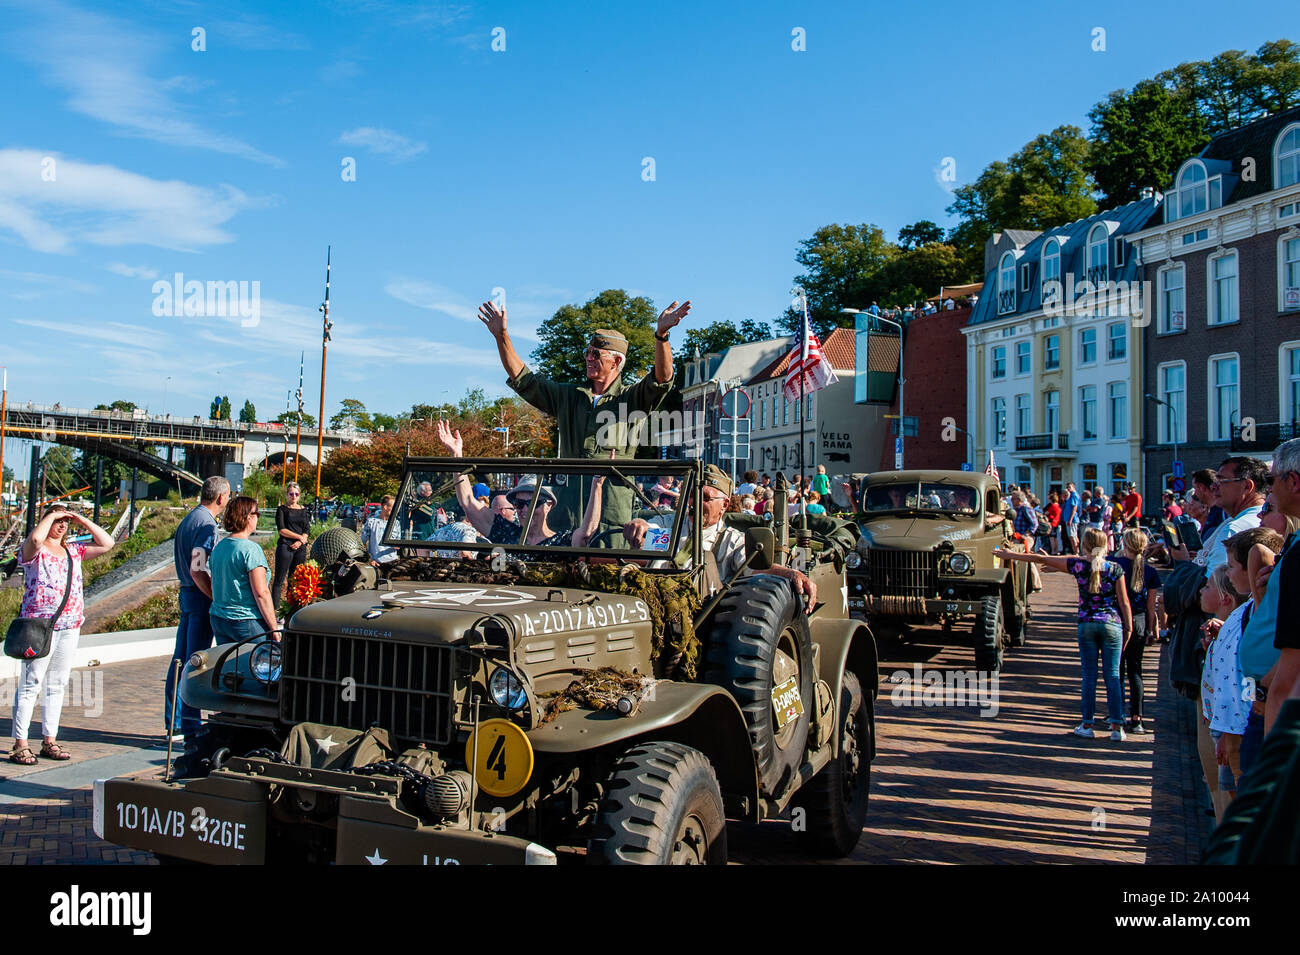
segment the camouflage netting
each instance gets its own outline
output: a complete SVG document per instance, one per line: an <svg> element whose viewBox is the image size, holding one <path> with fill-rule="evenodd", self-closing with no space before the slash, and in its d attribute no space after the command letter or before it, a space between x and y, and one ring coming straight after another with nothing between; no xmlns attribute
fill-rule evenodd
<svg viewBox="0 0 1300 955"><path fill-rule="evenodd" d="M547 700L541 723L551 722L562 712L580 707L592 710L607 710L620 712L626 716L636 715L644 698L651 696L656 680L609 667L603 667L589 672Z"/></svg>
<svg viewBox="0 0 1300 955"><path fill-rule="evenodd" d="M495 571L481 563L427 558L407 557L386 570L390 579L481 584L570 587L640 598L647 604L653 625L652 660L656 677L691 680L696 679L700 642L694 627L694 618L701 607L701 601L690 576L648 574L635 565L589 564L583 561L527 564L512 560L504 570Z"/></svg>

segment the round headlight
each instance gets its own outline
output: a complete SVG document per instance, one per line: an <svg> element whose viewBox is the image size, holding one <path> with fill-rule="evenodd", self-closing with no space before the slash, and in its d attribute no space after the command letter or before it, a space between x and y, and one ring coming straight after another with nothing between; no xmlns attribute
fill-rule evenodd
<svg viewBox="0 0 1300 955"><path fill-rule="evenodd" d="M267 684L279 681L281 674L281 650L278 643L270 641L256 645L250 655L250 668L254 676L260 681Z"/></svg>
<svg viewBox="0 0 1300 955"><path fill-rule="evenodd" d="M852 551L845 556L845 566L850 569L857 569L862 563L861 555L856 551Z"/></svg>
<svg viewBox="0 0 1300 955"><path fill-rule="evenodd" d="M960 574L965 574L969 572L972 565L970 557L963 553L953 553L948 562L953 573Z"/></svg>
<svg viewBox="0 0 1300 955"><path fill-rule="evenodd" d="M207 665L207 654L201 651L197 651L190 656L188 662L189 668L198 669Z"/></svg>
<svg viewBox="0 0 1300 955"><path fill-rule="evenodd" d="M523 684L513 672L506 668L498 668L491 676L489 682L489 689L494 700L498 705L512 711L521 709L527 704L527 696Z"/></svg>

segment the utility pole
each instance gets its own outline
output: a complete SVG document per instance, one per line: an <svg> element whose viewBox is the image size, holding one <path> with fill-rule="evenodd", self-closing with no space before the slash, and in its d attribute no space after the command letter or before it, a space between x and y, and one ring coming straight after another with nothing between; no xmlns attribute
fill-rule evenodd
<svg viewBox="0 0 1300 955"><path fill-rule="evenodd" d="M319 413L317 423L317 449L315 486L314 499L319 499L320 489L320 479L322 463L325 385L327 346L331 338L332 324L329 319L330 265L331 248L327 245L327 268L324 303L319 307L323 314L322 356Z"/></svg>
<svg viewBox="0 0 1300 955"><path fill-rule="evenodd" d="M33 444L31 448L31 458L27 496L27 508L25 536L30 534L36 523L36 500L37 488L42 470L41 463L41 451L39 445Z"/></svg>
<svg viewBox="0 0 1300 955"><path fill-rule="evenodd" d="M301 435L301 427L303 408L303 380L305 351L301 351L300 356L300 375L297 393L297 435L295 445L295 483L299 477L299 466Z"/></svg>
<svg viewBox="0 0 1300 955"><path fill-rule="evenodd" d="M286 391L286 406L285 419L283 423L284 452L282 458L282 491L287 490L287 468L288 462L287 421L290 411L290 400L292 393L291 391Z"/></svg>
<svg viewBox="0 0 1300 955"><path fill-rule="evenodd" d="M138 471L136 467L132 467L131 479L129 513L126 536L129 538L134 529L135 519L136 484Z"/></svg>

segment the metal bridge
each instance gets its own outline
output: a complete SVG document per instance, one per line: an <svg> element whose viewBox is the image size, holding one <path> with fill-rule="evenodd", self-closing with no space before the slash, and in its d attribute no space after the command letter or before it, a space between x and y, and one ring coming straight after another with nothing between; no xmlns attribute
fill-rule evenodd
<svg viewBox="0 0 1300 955"><path fill-rule="evenodd" d="M9 402L5 417L5 436L55 443L109 457L164 479L197 488L207 474L224 474L226 463L241 462L246 471L293 461L296 428L275 423L248 423L148 414L142 411L92 410ZM342 444L368 441L369 435L353 431L324 430L322 437L322 459ZM303 426L299 462L303 469L314 469L317 429ZM167 448L166 458L153 452L158 446ZM180 450L179 461L172 452Z"/></svg>

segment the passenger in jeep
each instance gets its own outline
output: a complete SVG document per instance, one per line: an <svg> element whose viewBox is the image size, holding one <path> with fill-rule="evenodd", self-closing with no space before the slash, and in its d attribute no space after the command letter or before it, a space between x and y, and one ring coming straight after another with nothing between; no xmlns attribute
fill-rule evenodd
<svg viewBox="0 0 1300 955"><path fill-rule="evenodd" d="M745 559L745 535L736 528L724 524L722 519L732 491L732 480L716 466L710 465L705 468L703 483L701 540L704 548L713 552L723 582L730 581L739 571ZM633 549L643 549L652 529L672 528L672 515L663 515L650 521L640 518L634 518L623 526L624 537ZM806 613L811 614L817 603L817 589L815 583L799 570L781 566L773 566L760 572L787 578L793 582L797 591L807 596Z"/></svg>

